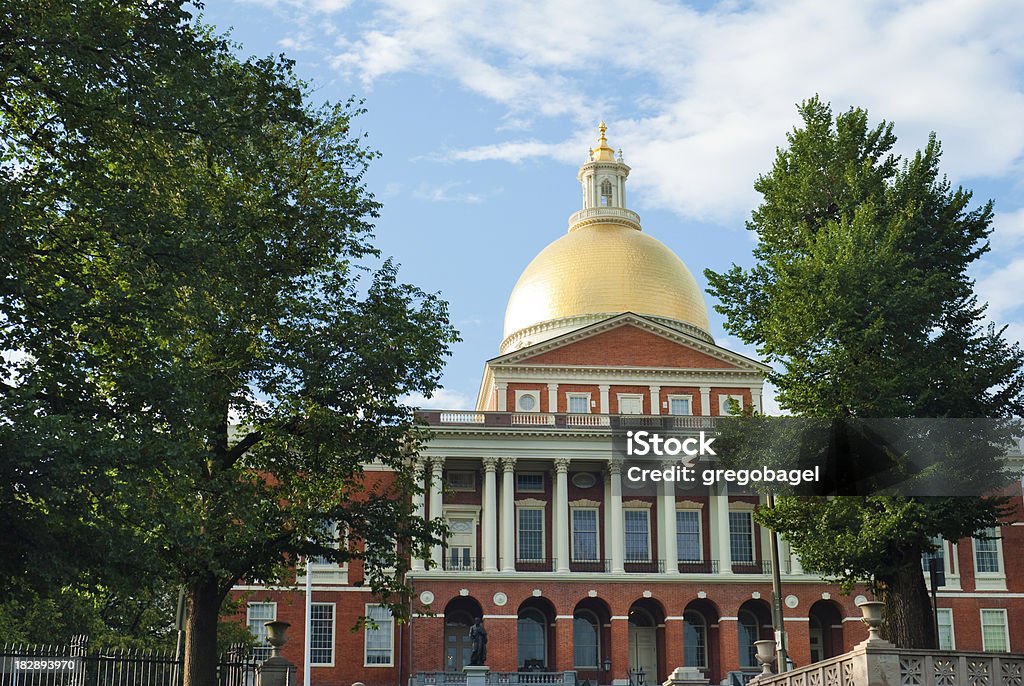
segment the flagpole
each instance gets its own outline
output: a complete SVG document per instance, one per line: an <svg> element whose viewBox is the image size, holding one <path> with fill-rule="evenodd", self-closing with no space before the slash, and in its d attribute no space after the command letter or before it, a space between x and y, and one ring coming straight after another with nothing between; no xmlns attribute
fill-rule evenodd
<svg viewBox="0 0 1024 686"><path fill-rule="evenodd" d="M311 619L312 597L312 573L310 561L307 557L305 564L306 568L305 593L305 610L304 633L304 682L306 686L311 686Z"/></svg>

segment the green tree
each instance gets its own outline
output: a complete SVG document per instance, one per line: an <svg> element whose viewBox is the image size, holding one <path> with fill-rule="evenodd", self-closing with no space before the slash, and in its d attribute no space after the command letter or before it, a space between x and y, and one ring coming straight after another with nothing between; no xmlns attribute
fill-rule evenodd
<svg viewBox="0 0 1024 686"><path fill-rule="evenodd" d="M5 352L0 389L0 448L3 452L2 525L19 536L3 542L3 578L22 579L28 571L46 594L75 580L184 586L187 606L185 684L214 685L218 614L231 587L242 579L287 580L297 556L319 553L340 561L365 555L367 583L403 619L409 590L404 584L407 554L424 555L440 528L413 516L409 495L416 489L409 462L422 436L401 395L435 391L450 344L457 340L442 299L398 281L395 264L379 260L370 235L379 206L364 186L363 173L374 154L353 129L358 104L308 106L308 93L285 58L239 59L232 44L193 24L181 1L23 0L6 3L0 15L0 242L0 351ZM391 470L392 481L363 479L362 465L372 459ZM329 532L336 521L351 544L339 547Z"/></svg>
<svg viewBox="0 0 1024 686"><path fill-rule="evenodd" d="M987 238L992 229L992 202L971 209L971 192L953 188L939 170L940 146L934 135L911 159L901 160L893 151L896 140L889 122L871 126L863 109L851 109L834 117L829 105L815 98L798 106L803 122L787 136L788 147L778 150L773 168L754 185L764 198L746 226L758 236L753 267L705 272L728 331L754 346L777 371L768 376L777 387L780 406L799 416L828 419L948 417L1019 417L1024 408L1021 347L1007 343L998 329L981 326L985 307L977 302L968 268L988 250ZM921 553L933 549L933 536L956 540L997 524L1007 502L1001 498L872 497L780 498L775 508L761 511L760 520L789 539L807 568L849 586L868 581L886 605L887 637L903 647L930 647L936 644L921 567ZM993 461L996 449L980 448L972 459Z"/></svg>

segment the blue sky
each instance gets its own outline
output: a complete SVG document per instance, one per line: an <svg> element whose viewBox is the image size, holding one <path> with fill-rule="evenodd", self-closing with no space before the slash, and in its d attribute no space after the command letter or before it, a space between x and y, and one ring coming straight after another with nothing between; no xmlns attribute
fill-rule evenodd
<svg viewBox="0 0 1024 686"><path fill-rule="evenodd" d="M751 187L797 121L794 104L817 93L837 110L862 105L873 118L893 121L903 154L923 146L932 130L944 144L943 168L952 182L974 190L976 200L994 199L997 213L991 251L975 271L980 295L990 303L990 314L1018 342L1024 335L1024 120L1024 4L1016 0L693 2L570 0L544 3L477 0L209 0L201 18L241 44L246 54L283 53L296 61L298 74L313 84L317 99L339 101L356 94L370 110L357 123L384 157L374 163L366 181L385 208L377 226L377 246L401 263L403 279L449 299L453 320L463 337L447 367L443 390L425 405L454 408L473 404L484 361L497 354L506 300L520 272L540 249L566 232L566 217L580 207L576 171L594 140L598 121L607 121L609 141L632 167L629 202L648 232L677 252L703 286L703 269L750 263L752 240L743 223L760 199ZM750 355L755 353L723 333L720 317L712 311L712 332L719 344Z"/></svg>

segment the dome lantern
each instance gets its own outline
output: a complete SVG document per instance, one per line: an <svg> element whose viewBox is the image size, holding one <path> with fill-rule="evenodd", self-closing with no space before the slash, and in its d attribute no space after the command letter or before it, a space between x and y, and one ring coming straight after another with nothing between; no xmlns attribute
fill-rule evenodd
<svg viewBox="0 0 1024 686"><path fill-rule="evenodd" d="M607 127L603 120L599 126L599 136L596 147L590 149L587 161L581 166L577 177L582 187L583 208L569 218L569 232L591 224L612 222L640 230L639 216L626 208L625 185L630 169L623 161L621 149L616 157L615 150L609 146L606 136Z"/></svg>

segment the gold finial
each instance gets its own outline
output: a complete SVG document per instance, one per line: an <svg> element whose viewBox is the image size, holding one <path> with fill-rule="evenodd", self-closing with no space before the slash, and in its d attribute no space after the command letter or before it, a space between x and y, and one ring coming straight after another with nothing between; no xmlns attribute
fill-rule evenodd
<svg viewBox="0 0 1024 686"><path fill-rule="evenodd" d="M603 120L599 123L599 132L600 134L597 147L593 148L591 151L590 161L610 161L614 160L614 150L608 146L606 136L607 126Z"/></svg>

